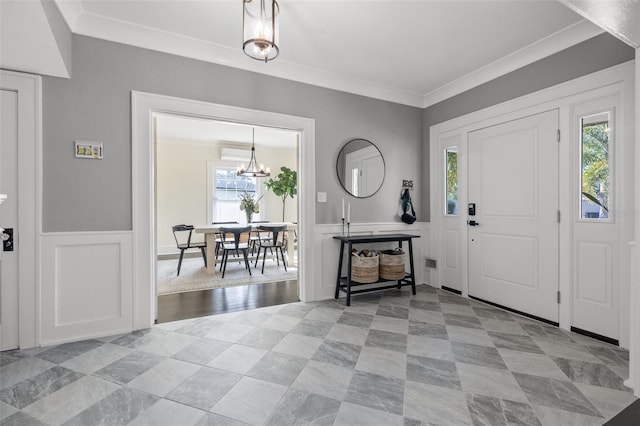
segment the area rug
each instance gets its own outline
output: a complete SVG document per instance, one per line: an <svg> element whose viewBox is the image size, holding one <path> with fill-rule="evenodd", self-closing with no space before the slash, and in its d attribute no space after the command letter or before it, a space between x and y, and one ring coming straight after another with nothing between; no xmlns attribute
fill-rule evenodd
<svg viewBox="0 0 640 426"><path fill-rule="evenodd" d="M216 265L216 275L208 275L205 270L202 257L199 258L187 258L183 260L180 276L177 276L178 259L164 260L158 261L158 295L235 286L257 284L269 282L295 280L299 277L297 268L288 266L286 273L281 263L278 267L274 259L266 259L264 274L261 273L262 262L259 263L256 269L251 261L251 276L245 268L244 263L240 263L234 260L229 260L224 279L219 271L219 265Z"/></svg>

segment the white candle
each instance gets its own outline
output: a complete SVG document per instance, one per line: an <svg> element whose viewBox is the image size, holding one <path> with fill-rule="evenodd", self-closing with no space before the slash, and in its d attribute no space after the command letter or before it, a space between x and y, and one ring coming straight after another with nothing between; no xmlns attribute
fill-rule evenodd
<svg viewBox="0 0 640 426"><path fill-rule="evenodd" d="M345 206L344 199L342 199L342 220L346 219L345 218Z"/></svg>
<svg viewBox="0 0 640 426"><path fill-rule="evenodd" d="M350 203L348 203L347 219L347 223L348 223L352 222L350 220Z"/></svg>

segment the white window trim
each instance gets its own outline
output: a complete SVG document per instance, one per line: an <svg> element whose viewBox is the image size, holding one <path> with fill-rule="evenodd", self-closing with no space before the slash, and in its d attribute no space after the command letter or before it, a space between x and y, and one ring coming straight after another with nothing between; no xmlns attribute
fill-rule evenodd
<svg viewBox="0 0 640 426"><path fill-rule="evenodd" d="M577 105L574 109L573 120L575 127L575 135L574 139L577 161L575 172L576 174L576 184L573 191L577 192L575 208L575 219L577 222L594 223L615 223L615 207L617 204L617 191L615 175L616 171L616 140L617 126L615 106L618 101L614 98L606 98L593 101L586 104ZM609 213L607 218L583 218L581 205L582 197L581 184L582 186L582 132L581 123L582 119L600 113L609 113L609 152L608 156L609 176Z"/></svg>
<svg viewBox="0 0 640 426"><path fill-rule="evenodd" d="M218 169L224 169L235 170L237 166L236 165L226 161L207 161L207 214L208 222L211 223L215 222L213 205L215 200L215 179L216 181L215 172ZM257 180L256 191L256 195L258 198L263 194L262 187ZM261 215L264 216L264 199L259 202Z"/></svg>

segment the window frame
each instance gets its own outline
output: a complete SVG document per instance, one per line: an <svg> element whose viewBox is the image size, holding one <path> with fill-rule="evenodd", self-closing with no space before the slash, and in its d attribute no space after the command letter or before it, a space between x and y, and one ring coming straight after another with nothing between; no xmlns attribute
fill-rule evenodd
<svg viewBox="0 0 640 426"><path fill-rule="evenodd" d="M459 159L460 149L458 145L444 146L443 153L443 215L446 217L460 217L460 207L459 202L460 198L459 187L459 167L460 163ZM456 156L456 173L458 177L456 184L456 201L457 213L448 213L448 191L447 189L449 181L448 176L448 154L451 152L455 152Z"/></svg>
<svg viewBox="0 0 640 426"><path fill-rule="evenodd" d="M212 223L216 221L227 221L233 218L224 218L216 219L214 216L217 209L215 205L218 201L216 197L217 177L216 170L236 171L237 165L222 161L207 161L207 214L208 222ZM259 220L263 214L264 210L264 199L259 201L260 213L254 213L253 220ZM256 183L255 197L258 198L262 195L262 186L258 180L255 177ZM238 209L238 219L236 219L239 223L243 223L244 213ZM238 198L238 204L241 202Z"/></svg>
<svg viewBox="0 0 640 426"><path fill-rule="evenodd" d="M614 172L615 174L616 126L615 107L607 105L602 105L601 107L579 112L574 116L576 129L577 161L577 171L576 182L573 189L576 202L576 212L575 217L576 221L586 223L597 223L606 224L615 222L614 217L615 213L613 208L616 200ZM591 218L583 217L583 209L582 205L583 201L582 187L583 175L583 120L608 113L608 152L607 156L608 174L608 213L606 218Z"/></svg>

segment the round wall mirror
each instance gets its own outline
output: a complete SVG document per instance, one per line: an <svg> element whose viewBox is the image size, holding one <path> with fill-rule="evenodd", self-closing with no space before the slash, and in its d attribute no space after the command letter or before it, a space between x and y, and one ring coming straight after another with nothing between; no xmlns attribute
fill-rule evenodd
<svg viewBox="0 0 640 426"><path fill-rule="evenodd" d="M343 147L338 155L336 166L336 170L338 178L341 184L346 191L355 197L360 198L370 197L379 190L384 180L385 168L384 160L380 151L374 144L367 140L363 139L354 139L347 142Z"/></svg>

